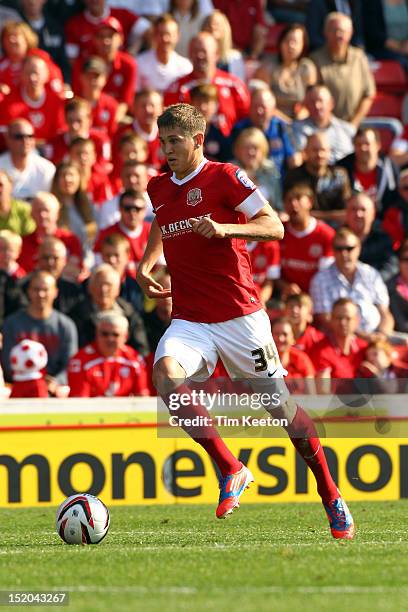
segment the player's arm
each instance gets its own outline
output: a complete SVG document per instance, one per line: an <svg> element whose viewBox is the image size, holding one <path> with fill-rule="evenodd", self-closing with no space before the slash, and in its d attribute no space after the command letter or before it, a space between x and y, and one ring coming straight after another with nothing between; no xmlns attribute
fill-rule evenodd
<svg viewBox="0 0 408 612"><path fill-rule="evenodd" d="M154 219L152 223L146 248L144 255L139 265L136 278L138 283L145 295L151 298L166 298L171 296L171 290L163 288L163 286L154 279L151 273L160 256L161 256L163 252L162 237L161 232L156 219Z"/></svg>
<svg viewBox="0 0 408 612"><path fill-rule="evenodd" d="M267 203L244 224L220 224L211 219L206 217L199 220L193 217L189 220L192 226L193 231L207 238L238 238L257 241L282 240L284 233L283 225L276 212Z"/></svg>

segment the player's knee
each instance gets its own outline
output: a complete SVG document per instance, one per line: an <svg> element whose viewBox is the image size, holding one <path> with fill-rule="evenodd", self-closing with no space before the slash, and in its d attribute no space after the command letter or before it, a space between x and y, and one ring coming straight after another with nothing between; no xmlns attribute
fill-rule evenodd
<svg viewBox="0 0 408 612"><path fill-rule="evenodd" d="M158 393L161 395L168 393L172 391L185 381L186 373L180 364L172 357L163 357L156 362L153 369L153 376L152 374L153 383Z"/></svg>

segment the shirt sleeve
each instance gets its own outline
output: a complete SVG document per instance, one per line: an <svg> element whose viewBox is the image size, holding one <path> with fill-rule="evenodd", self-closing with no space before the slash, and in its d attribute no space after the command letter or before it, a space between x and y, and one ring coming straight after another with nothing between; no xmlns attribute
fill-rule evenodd
<svg viewBox="0 0 408 612"><path fill-rule="evenodd" d="M373 283L373 288L375 296L373 300L375 305L380 305L384 306L389 307L389 296L387 288L380 274L377 270L373 270L373 276L374 274Z"/></svg>
<svg viewBox="0 0 408 612"><path fill-rule="evenodd" d="M249 178L245 172L239 168L229 164L224 165L224 172L226 191L226 205L231 208L246 215L250 219L265 206L268 202L257 187Z"/></svg>

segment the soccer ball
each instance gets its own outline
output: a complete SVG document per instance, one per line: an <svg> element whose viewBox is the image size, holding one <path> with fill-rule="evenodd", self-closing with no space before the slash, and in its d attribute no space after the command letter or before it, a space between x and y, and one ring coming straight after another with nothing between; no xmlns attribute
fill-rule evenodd
<svg viewBox="0 0 408 612"><path fill-rule="evenodd" d="M69 497L59 506L56 516L56 529L63 541L69 544L96 544L102 541L109 529L110 523L110 517L108 509L102 501L96 497L86 493L78 494Z"/></svg>
<svg viewBox="0 0 408 612"><path fill-rule="evenodd" d="M10 363L13 375L13 379L16 381L23 381L35 379L40 377L40 372L46 367L48 359L47 351L41 343L28 339L24 339L12 348L10 352Z"/></svg>

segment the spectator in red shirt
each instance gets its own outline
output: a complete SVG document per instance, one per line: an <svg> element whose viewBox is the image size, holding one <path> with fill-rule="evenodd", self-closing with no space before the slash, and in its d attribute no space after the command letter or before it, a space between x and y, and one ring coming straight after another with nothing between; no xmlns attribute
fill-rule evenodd
<svg viewBox="0 0 408 612"><path fill-rule="evenodd" d="M311 324L313 320L313 303L309 295L305 293L290 295L285 304L284 313L290 322L292 327L295 341L294 346L299 349L310 355L314 346L324 338L324 334Z"/></svg>
<svg viewBox="0 0 408 612"><path fill-rule="evenodd" d="M313 206L314 196L312 189L307 183L300 183L288 187L284 194L284 207L289 217L289 221L285 225L285 236L279 244L281 253L281 278L278 284L284 299L291 295L309 291L309 286L312 278L317 271L328 267L333 261L332 243L335 231L323 221L314 218L310 213Z"/></svg>
<svg viewBox="0 0 408 612"><path fill-rule="evenodd" d="M68 380L71 397L120 397L148 395L146 371L144 362L135 349L126 345L128 333L128 322L125 316L115 313L106 313L97 318L95 341L87 345L71 358L68 369Z"/></svg>
<svg viewBox="0 0 408 612"><path fill-rule="evenodd" d="M279 246L276 241L265 241L261 242L247 241L247 247L250 257L254 282L258 288L261 302L264 308L272 296L274 284L274 281L279 278L280 268L280 255Z"/></svg>
<svg viewBox="0 0 408 612"><path fill-rule="evenodd" d="M136 133L129 131L130 132L125 132L118 142L117 153L114 157L114 165L113 170L109 178L112 186L113 193L118 194L122 187L121 175L123 166L127 161L131 160L142 164L146 163L148 156L148 146L146 141ZM155 175L157 171L153 171L153 175Z"/></svg>
<svg viewBox="0 0 408 612"><path fill-rule="evenodd" d="M99 167L96 163L96 157L95 144L91 138L85 138L77 137L70 143L69 150L69 156L70 160L78 165L81 170L82 183L84 188L91 200L91 202L97 206L102 204L105 200L110 198L113 194L110 182L103 167Z"/></svg>
<svg viewBox="0 0 408 612"><path fill-rule="evenodd" d="M36 230L30 234L23 237L23 242L22 251L18 262L27 272L31 272L36 266L39 246L45 236L54 236L60 239L65 245L67 249L67 260L71 270L75 269L79 273L82 266L82 250L81 245L77 237L71 231L57 227L60 209L60 205L57 199L53 194L44 192L38 192L32 202L32 216L36 224Z"/></svg>
<svg viewBox="0 0 408 612"><path fill-rule="evenodd" d="M78 94L90 103L92 110L92 127L96 128L107 134L112 139L117 129L117 122L119 103L111 96L103 91L107 83L108 67L106 63L100 57L92 56L82 64L79 76L79 85Z"/></svg>
<svg viewBox="0 0 408 612"><path fill-rule="evenodd" d="M367 342L356 335L360 323L357 306L348 298L339 298L333 305L331 313L330 324L331 333L316 345L311 357L317 373L318 385L318 391L322 393L339 392L343 385L341 379L354 379L364 358ZM332 385L331 379L337 379Z"/></svg>
<svg viewBox="0 0 408 612"><path fill-rule="evenodd" d="M265 45L267 28L265 22L263 4L262 0L235 0L234 4L228 0L213 0L214 7L224 13L228 18L231 25L233 38L234 46L248 54L249 57L256 59L262 54Z"/></svg>
<svg viewBox="0 0 408 612"><path fill-rule="evenodd" d="M105 166L110 170L111 148L109 137L99 129L92 128L92 111L90 103L86 100L79 97L75 97L65 103L64 112L67 129L50 139L44 149L45 156L56 165L63 161L67 160L69 156L69 146L76 137L91 138L95 145L95 149L98 165Z"/></svg>
<svg viewBox="0 0 408 612"><path fill-rule="evenodd" d="M41 142L49 139L64 128L64 101L60 94L46 86L49 78L49 69L45 60L37 56L31 55L26 57L23 63L20 86L15 88L0 104L0 125L5 126L13 120L19 118L26 118L33 126L36 140Z"/></svg>
<svg viewBox="0 0 408 612"><path fill-rule="evenodd" d="M179 79L169 87L164 97L165 106L179 102L190 103L190 90L200 84L211 83L217 87L219 103L217 123L225 135L229 135L233 126L239 119L243 118L248 114L250 102L249 92L245 84L237 77L217 68L218 54L217 42L209 32L202 32L191 40L190 47L190 58L193 65L193 71L188 75Z"/></svg>
<svg viewBox="0 0 408 612"><path fill-rule="evenodd" d="M26 272L18 263L17 261L21 252L22 244L22 238L17 234L7 229L0 230L0 270L4 270L9 276L15 280L21 279L25 276Z"/></svg>
<svg viewBox="0 0 408 612"><path fill-rule="evenodd" d="M271 323L272 331L281 362L288 373L286 380L289 384L290 391L293 393L311 393L315 392L314 379L315 373L315 369L308 355L298 348L294 348L295 340L290 321L285 317L279 317ZM299 379L294 381L291 379Z"/></svg>
<svg viewBox="0 0 408 612"><path fill-rule="evenodd" d="M143 192L137 191L130 189L121 194L119 201L119 207L121 216L119 222L101 232L97 238L94 248L95 253L100 252L102 242L106 236L115 233L119 233L126 237L130 245L130 258L129 271L134 275L136 274L137 266L142 258L147 242L151 224L145 221L146 208L146 204Z"/></svg>

